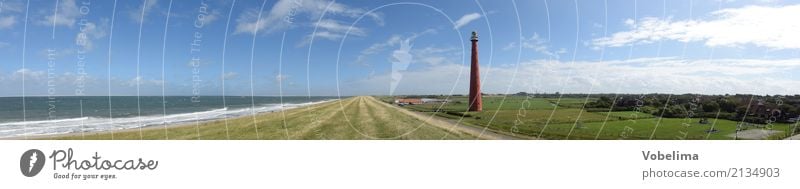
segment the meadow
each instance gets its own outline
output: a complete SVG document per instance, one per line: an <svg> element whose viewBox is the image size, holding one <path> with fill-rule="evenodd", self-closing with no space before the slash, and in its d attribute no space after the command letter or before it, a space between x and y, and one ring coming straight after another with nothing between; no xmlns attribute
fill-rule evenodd
<svg viewBox="0 0 800 189"><path fill-rule="evenodd" d="M696 140L709 139L716 140L739 139L781 139L790 136L795 125L782 123L765 124L745 124L737 130L737 126L740 122L722 119L708 119L701 123L701 118L663 118L636 111L588 111L583 108L583 103L587 102L587 98L540 98L520 96L483 96L483 112L464 112L467 108L467 97L457 96L448 98L448 103L409 105L403 106L411 110L423 112L450 119L457 120L464 124L477 127L486 127L492 130L547 139L603 139L607 140L622 139L657 139L670 140L689 139ZM596 100L589 97L588 102Z"/></svg>

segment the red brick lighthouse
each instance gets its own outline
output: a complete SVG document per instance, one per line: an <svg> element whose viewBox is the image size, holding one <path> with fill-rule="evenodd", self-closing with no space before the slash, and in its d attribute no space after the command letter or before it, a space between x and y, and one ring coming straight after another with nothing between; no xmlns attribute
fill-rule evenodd
<svg viewBox="0 0 800 189"><path fill-rule="evenodd" d="M478 50L477 43L478 41L477 32L473 30L471 40L472 44L471 59L470 84L469 97L469 111L482 111L482 102L480 82L480 77L478 57Z"/></svg>

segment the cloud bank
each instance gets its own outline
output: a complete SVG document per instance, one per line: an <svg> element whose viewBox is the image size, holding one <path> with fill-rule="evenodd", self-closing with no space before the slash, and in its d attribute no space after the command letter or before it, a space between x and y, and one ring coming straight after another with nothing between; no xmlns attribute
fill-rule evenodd
<svg viewBox="0 0 800 189"><path fill-rule="evenodd" d="M752 6L719 10L711 13L711 19L707 20L694 19L690 20L679 20L675 21L670 18L661 18L647 17L636 21L627 19L625 23L631 30L614 33L609 37L597 38L592 41L595 46L617 47L631 45L652 43L660 41L703 42L706 46L713 47L721 46L734 47L746 45L751 45L776 49L800 49L800 25L796 20L800 15L800 4L780 7Z"/></svg>

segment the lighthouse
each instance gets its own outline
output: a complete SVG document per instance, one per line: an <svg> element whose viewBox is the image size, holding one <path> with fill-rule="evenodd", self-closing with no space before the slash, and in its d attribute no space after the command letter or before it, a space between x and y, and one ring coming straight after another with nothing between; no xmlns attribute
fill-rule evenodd
<svg viewBox="0 0 800 189"><path fill-rule="evenodd" d="M477 45L478 39L477 32L473 30L471 40L472 44L471 57L470 83L469 96L469 111L482 111L482 103L480 81L480 77L478 57L478 49Z"/></svg>

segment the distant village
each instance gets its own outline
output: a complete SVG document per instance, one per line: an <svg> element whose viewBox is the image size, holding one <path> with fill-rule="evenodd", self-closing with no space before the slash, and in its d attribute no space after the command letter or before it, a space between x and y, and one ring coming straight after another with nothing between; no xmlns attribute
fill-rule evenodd
<svg viewBox="0 0 800 189"><path fill-rule="evenodd" d="M713 95L688 94L674 95L665 94L621 95L602 94L604 95L591 95L599 98L595 101L585 104L587 110L593 110L634 111L639 111L659 117L680 118L717 118L759 124L776 123L796 123L800 118L800 95L763 95L765 96L739 94Z"/></svg>

